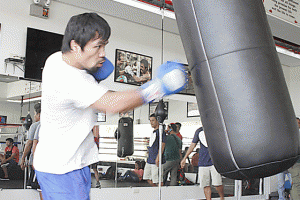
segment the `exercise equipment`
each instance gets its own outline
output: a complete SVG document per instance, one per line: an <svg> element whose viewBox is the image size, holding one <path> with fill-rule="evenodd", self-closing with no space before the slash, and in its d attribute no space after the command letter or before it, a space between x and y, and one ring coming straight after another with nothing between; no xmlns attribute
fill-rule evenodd
<svg viewBox="0 0 300 200"><path fill-rule="evenodd" d="M118 141L117 150L117 156L120 157L124 157L128 156L133 155L134 151L133 129L133 119L129 117L123 117L119 119L118 123L118 127L115 133L115 137Z"/></svg>
<svg viewBox="0 0 300 200"><path fill-rule="evenodd" d="M173 4L180 34L186 54L194 85L198 105L211 157L217 170L221 175L234 179L248 179L266 177L279 173L293 166L298 158L299 133L293 108L282 69L275 47L262 0L193 0L187 1L173 0Z"/></svg>

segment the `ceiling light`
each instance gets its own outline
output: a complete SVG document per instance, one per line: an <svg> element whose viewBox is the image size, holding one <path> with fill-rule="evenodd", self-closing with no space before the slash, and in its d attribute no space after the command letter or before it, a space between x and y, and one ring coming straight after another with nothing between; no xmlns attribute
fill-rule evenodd
<svg viewBox="0 0 300 200"><path fill-rule="evenodd" d="M162 12L160 8L155 6L149 5L151 4L147 4L134 0L113 0L120 3L121 3L137 8L154 13L160 15L162 15ZM175 13L167 10L164 10L164 16L173 19L175 19Z"/></svg>
<svg viewBox="0 0 300 200"><path fill-rule="evenodd" d="M23 100L23 103L32 102L36 101L40 101L41 99L41 97L34 97L30 99L27 99ZM21 103L21 100L6 100L9 102L17 103Z"/></svg>
<svg viewBox="0 0 300 200"><path fill-rule="evenodd" d="M290 56L295 58L300 59L300 54L297 54L286 49L276 46L276 51L279 53L281 53L285 55Z"/></svg>

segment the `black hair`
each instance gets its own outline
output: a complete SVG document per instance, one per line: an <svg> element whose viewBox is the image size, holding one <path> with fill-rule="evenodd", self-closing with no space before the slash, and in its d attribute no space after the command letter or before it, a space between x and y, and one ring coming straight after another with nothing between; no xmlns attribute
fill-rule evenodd
<svg viewBox="0 0 300 200"><path fill-rule="evenodd" d="M180 129L181 127L181 123L177 122L175 124L179 126Z"/></svg>
<svg viewBox="0 0 300 200"><path fill-rule="evenodd" d="M177 126L173 123L168 126L175 132L177 132Z"/></svg>
<svg viewBox="0 0 300 200"><path fill-rule="evenodd" d="M152 117L156 117L154 118L157 119L155 114L154 113L150 115L150 119Z"/></svg>
<svg viewBox="0 0 300 200"><path fill-rule="evenodd" d="M41 113L41 103L36 103L38 104L35 104L34 108L36 113L39 114Z"/></svg>
<svg viewBox="0 0 300 200"><path fill-rule="evenodd" d="M148 61L145 59L143 59L139 62L142 63L144 65L145 69L148 69Z"/></svg>
<svg viewBox="0 0 300 200"><path fill-rule="evenodd" d="M84 13L82 14L76 15L71 17L67 25L64 35L62 43L62 53L68 52L71 50L70 43L73 39L77 44L79 44L82 50L83 50L88 41L92 40L96 35L97 32L102 41L106 41L110 38L111 31L110 27L106 20L99 16L98 14L94 13Z"/></svg>
<svg viewBox="0 0 300 200"><path fill-rule="evenodd" d="M7 138L6 141L10 141L8 142L13 143L13 139L11 138Z"/></svg>

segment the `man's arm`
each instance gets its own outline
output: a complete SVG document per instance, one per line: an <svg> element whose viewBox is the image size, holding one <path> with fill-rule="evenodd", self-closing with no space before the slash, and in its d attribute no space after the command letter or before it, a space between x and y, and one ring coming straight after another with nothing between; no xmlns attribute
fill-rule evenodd
<svg viewBox="0 0 300 200"><path fill-rule="evenodd" d="M102 97L93 104L92 103L91 107L100 111L111 113L125 112L126 111L131 110L144 104L143 98L142 97L140 93L136 90L129 90L131 91L117 92L109 92L105 93Z"/></svg>
<svg viewBox="0 0 300 200"><path fill-rule="evenodd" d="M157 155L156 161L155 161L157 166L159 166L159 152ZM162 157L164 153L165 143L162 143L162 148L161 146L162 153Z"/></svg>
<svg viewBox="0 0 300 200"><path fill-rule="evenodd" d="M196 146L196 145L197 144L192 142L189 148L184 157L181 161L181 167L184 168L187 157L188 157Z"/></svg>
<svg viewBox="0 0 300 200"><path fill-rule="evenodd" d="M32 146L33 142L32 140L27 140L24 150L21 160L20 165L21 169L24 170L25 166L25 162L26 158L28 155Z"/></svg>
<svg viewBox="0 0 300 200"><path fill-rule="evenodd" d="M32 151L32 156L34 159L34 154L36 149L37 143L38 145L38 140L36 139L33 140ZM33 168L34 170L34 165Z"/></svg>
<svg viewBox="0 0 300 200"><path fill-rule="evenodd" d="M13 153L12 154L9 158L2 160L1 164L2 162L2 164L6 163L11 160L16 156L16 153L15 152ZM12 147L12 151L13 149L15 147ZM6 152L5 151L5 153L6 153Z"/></svg>

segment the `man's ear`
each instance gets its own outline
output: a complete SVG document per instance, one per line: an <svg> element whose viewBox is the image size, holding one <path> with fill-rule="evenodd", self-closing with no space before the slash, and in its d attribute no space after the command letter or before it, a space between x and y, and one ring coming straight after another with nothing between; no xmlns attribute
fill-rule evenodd
<svg viewBox="0 0 300 200"><path fill-rule="evenodd" d="M77 51L81 50L81 48L79 44L74 41L76 40L71 40L70 45L71 51Z"/></svg>

